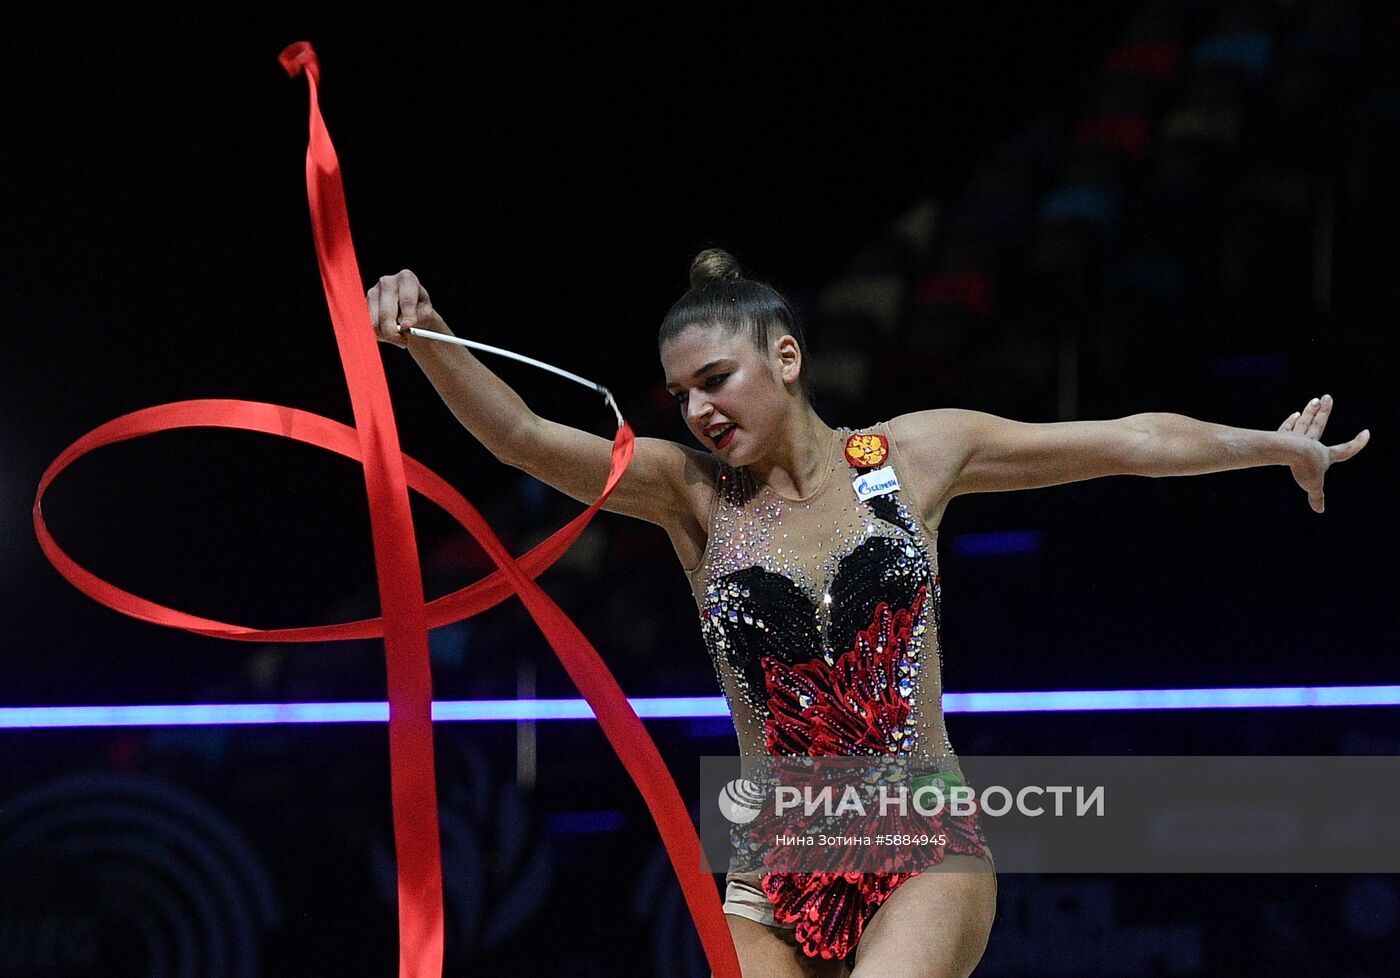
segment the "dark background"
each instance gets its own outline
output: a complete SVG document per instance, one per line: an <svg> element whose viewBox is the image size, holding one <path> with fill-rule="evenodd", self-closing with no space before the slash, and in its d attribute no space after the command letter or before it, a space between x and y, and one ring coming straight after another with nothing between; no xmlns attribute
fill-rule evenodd
<svg viewBox="0 0 1400 978"><path fill-rule="evenodd" d="M1314 515L1286 470L1270 468L1185 479L1116 479L956 501L941 528L947 687L950 691L1395 683L1394 433L1397 20L1388 4L1312 3L941 4L864 13L799 7L516 7L429 17L408 13L14 11L3 43L8 151L3 245L12 324L0 361L2 705L382 699L382 650L373 643L278 648L219 642L132 622L82 597L39 554L28 515L42 470L75 438L126 411L198 396L272 401L351 420L310 238L305 196L306 88L276 64L287 42L312 40L323 64L322 107L340 155L363 275L414 268L457 333L553 361L611 386L640 434L686 438L661 390L654 335L699 248L718 244L791 296L809 323L815 361L855 353L870 374L863 386L819 390L818 410L829 424L863 425L909 409L958 405L1037 422L1168 410L1239 427L1272 428L1316 394L1337 398L1328 443L1370 427L1373 445L1328 476L1328 512ZM45 497L45 519L61 545L100 577L184 611L260 628L332 622L377 612L363 480L351 464L290 442L227 432L174 432L104 450L73 465ZM284 916L265 926L261 974L347 973L321 956L346 917L361 924L332 943L370 974L392 967L393 910L366 857L388 824L383 730L4 732L4 794L19 797L59 777L114 770L178 785L222 809L271 869ZM1028 906L1109 907L1104 957L1080 956L1085 972L1213 974L1275 952L1274 973L1324 960L1340 974L1375 974L1400 933L1393 879L1105 881L1008 881L987 974L1044 973L1046 958L1015 955L1088 928L1091 910L1048 924ZM614 886L630 901L654 867L654 832L595 728L562 722L539 727L539 782L519 791L531 832L513 860L551 851L555 875L492 931L459 923L452 966L591 975L669 946L671 973L694 973L686 924L596 915ZM604 513L572 556L542 578L633 694L714 694L688 591L660 530ZM1393 710L953 716L952 739L962 752L1394 753L1400 746ZM404 447L475 501L518 553L580 507L516 476L463 432L403 351L382 348ZM434 677L440 698L513 695L522 662L535 668L542 696L573 692L517 604L434 634ZM514 730L495 724L443 732L445 790L512 793ZM483 558L440 514L415 503L430 596L479 578ZM575 386L508 362L499 368L538 412L607 434L607 410ZM1187 53L1176 75L1144 88L1111 80L1099 65L1120 44L1167 38ZM893 323L831 313L830 288L878 275L905 282ZM722 724L655 723L653 727L683 788L695 755L733 750ZM1136 927L1184 926L1207 950L1166 972L1129 960ZM1213 69L1192 45L1243 34L1273 39L1267 66L1256 76ZM1082 123L1115 112L1147 120L1147 150L1119 158L1085 143ZM18 951L38 925L20 913L0 935L0 975L88 973ZM938 275L972 269L996 284L989 313L928 300ZM1109 193L1112 217L1084 222L1048 207L1066 189ZM1040 548L1008 557L978 555L976 533L1035 530ZM938 206L929 244L913 248L890 228L920 200ZM89 907L82 863L52 875L51 907ZM1234 126L1216 140L1190 132L1201 106ZM497 816L469 821L482 847L500 846ZM135 942L119 958L134 975L158 956Z"/></svg>

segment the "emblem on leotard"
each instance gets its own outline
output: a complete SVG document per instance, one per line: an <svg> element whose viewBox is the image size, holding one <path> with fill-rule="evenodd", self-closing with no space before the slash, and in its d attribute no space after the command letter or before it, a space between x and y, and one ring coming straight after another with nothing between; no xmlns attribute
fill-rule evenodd
<svg viewBox="0 0 1400 978"><path fill-rule="evenodd" d="M859 468L871 468L881 466L888 457L888 439L882 434L853 434L846 440L845 453L847 461L853 466Z"/></svg>
<svg viewBox="0 0 1400 978"><path fill-rule="evenodd" d="M899 490L900 486L892 466L887 466L882 468L860 474L853 482L853 488L858 499L863 502L875 497L889 494Z"/></svg>

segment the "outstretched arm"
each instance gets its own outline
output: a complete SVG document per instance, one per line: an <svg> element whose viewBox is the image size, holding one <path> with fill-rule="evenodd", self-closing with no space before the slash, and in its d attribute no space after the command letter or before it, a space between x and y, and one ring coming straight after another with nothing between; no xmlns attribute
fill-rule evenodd
<svg viewBox="0 0 1400 978"><path fill-rule="evenodd" d="M414 273L407 270L382 278L367 293L368 310L379 341L407 348L456 418L491 452L504 462L583 502L591 502L603 489L611 463L611 441L594 434L537 416L515 391L464 348L406 334L409 325L453 336ZM704 511L705 495L710 485L707 455L663 439L637 438L630 466L603 508L659 524L680 540L677 546L703 546L704 531L695 513Z"/></svg>
<svg viewBox="0 0 1400 978"><path fill-rule="evenodd" d="M944 408L905 415L892 421L892 432L911 465L941 473L942 499L962 493L1034 488L1111 475L1171 476L1200 474L1271 464L1288 465L1316 512L1324 511L1323 476L1330 464L1351 458L1369 442L1369 429L1343 444L1327 447L1319 441L1333 405L1330 396L1323 396L1288 417L1277 430L1255 430L1210 423L1171 413L1146 413L1113 420L1037 424L1017 422L980 412Z"/></svg>

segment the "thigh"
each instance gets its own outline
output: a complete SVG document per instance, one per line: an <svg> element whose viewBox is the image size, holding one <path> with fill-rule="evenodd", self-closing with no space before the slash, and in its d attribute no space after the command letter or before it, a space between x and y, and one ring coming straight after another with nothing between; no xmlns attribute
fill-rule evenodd
<svg viewBox="0 0 1400 978"><path fill-rule="evenodd" d="M987 861L968 855L949 855L941 866L912 877L895 890L868 921L857 947L853 978L881 975L905 978L967 978L984 952L996 910L996 877Z"/></svg>
<svg viewBox="0 0 1400 978"><path fill-rule="evenodd" d="M797 947L792 929L771 927L735 914L726 914L744 978L848 978L850 973L842 962L809 958Z"/></svg>

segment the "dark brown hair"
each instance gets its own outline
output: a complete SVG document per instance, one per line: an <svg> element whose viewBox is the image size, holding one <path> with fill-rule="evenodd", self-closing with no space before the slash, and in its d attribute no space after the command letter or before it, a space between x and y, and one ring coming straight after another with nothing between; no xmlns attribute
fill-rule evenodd
<svg viewBox="0 0 1400 978"><path fill-rule="evenodd" d="M793 308L783 295L767 284L745 278L736 259L725 250L707 247L694 258L690 267L690 288L671 308L664 319L658 336L658 345L663 346L692 325L709 325L721 327L732 333L748 331L755 346L766 354L772 337L790 334L796 339L802 358L799 386L808 403L813 401L808 379L810 362L805 336Z"/></svg>

